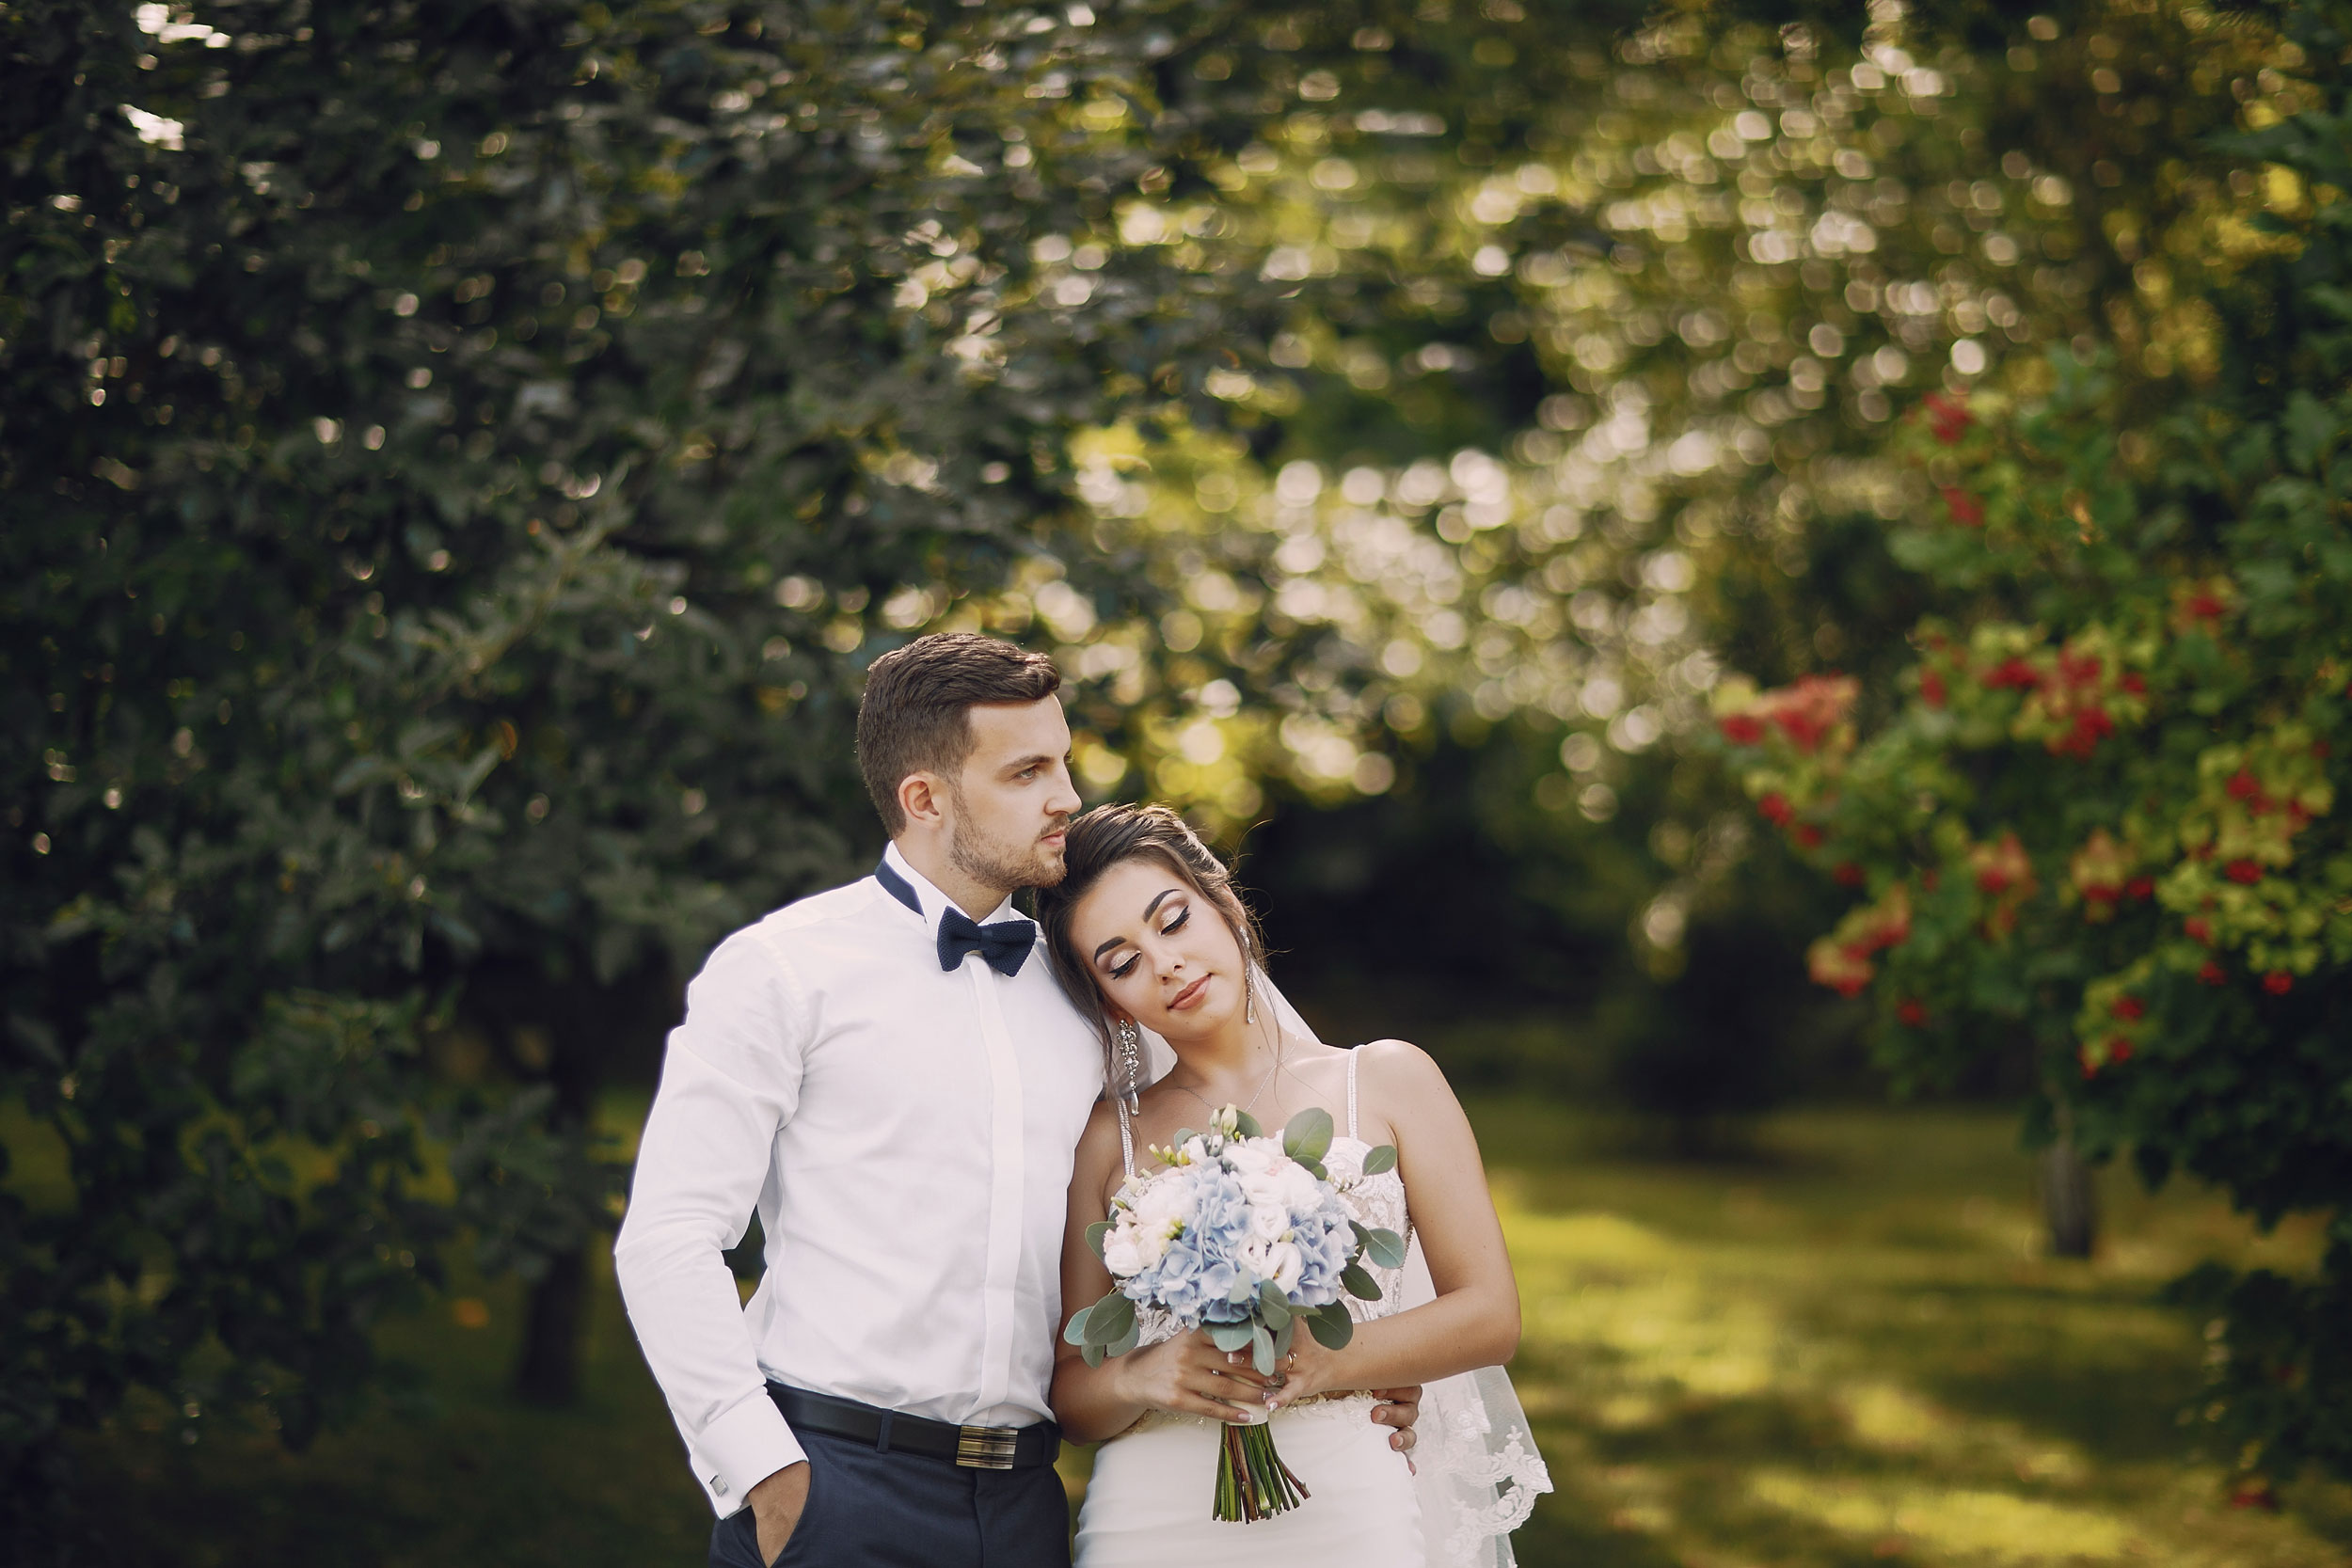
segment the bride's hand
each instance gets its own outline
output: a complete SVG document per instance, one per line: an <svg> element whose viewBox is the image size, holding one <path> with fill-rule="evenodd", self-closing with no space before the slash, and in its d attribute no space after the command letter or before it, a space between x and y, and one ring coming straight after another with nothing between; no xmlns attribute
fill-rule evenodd
<svg viewBox="0 0 2352 1568"><path fill-rule="evenodd" d="M1303 1330L1295 1335L1291 1351L1277 1366L1277 1373L1266 1393L1265 1402L1276 1410L1316 1395L1347 1386L1341 1358ZM1241 1353L1245 1364L1248 1360L1247 1353Z"/></svg>
<svg viewBox="0 0 2352 1568"><path fill-rule="evenodd" d="M1202 1331L1196 1330L1114 1359L1109 1365L1119 1370L1118 1392L1124 1401L1149 1408L1194 1415L1229 1422L1248 1419L1239 1406L1262 1402L1266 1385L1245 1361L1235 1367Z"/></svg>

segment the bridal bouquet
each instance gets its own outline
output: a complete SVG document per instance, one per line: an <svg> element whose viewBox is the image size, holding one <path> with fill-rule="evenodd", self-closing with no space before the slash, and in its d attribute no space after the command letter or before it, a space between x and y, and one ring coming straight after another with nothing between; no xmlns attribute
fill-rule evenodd
<svg viewBox="0 0 2352 1568"><path fill-rule="evenodd" d="M1221 1350L1249 1350L1260 1375L1271 1376L1302 1323L1327 1349L1343 1348L1354 1331L1343 1295L1378 1300L1380 1290L1359 1259L1391 1269L1403 1264L1406 1242L1393 1231L1365 1227L1352 1219L1322 1164L1335 1131L1328 1113L1311 1108L1292 1118L1279 1140L1265 1135L1248 1114L1230 1105L1216 1114L1206 1132L1179 1131L1168 1148L1150 1150L1159 1168L1136 1175L1117 1195L1109 1217L1088 1227L1088 1240L1116 1281L1114 1291L1072 1318L1063 1335L1094 1366L1137 1347L1139 1307L1163 1312L1180 1333L1201 1327ZM1252 1424L1225 1426L1213 1507L1217 1520L1253 1522L1294 1508L1308 1494L1277 1454L1263 1407L1252 1407ZM1397 1151L1386 1144L1368 1152L1362 1167L1367 1177L1393 1167Z"/></svg>

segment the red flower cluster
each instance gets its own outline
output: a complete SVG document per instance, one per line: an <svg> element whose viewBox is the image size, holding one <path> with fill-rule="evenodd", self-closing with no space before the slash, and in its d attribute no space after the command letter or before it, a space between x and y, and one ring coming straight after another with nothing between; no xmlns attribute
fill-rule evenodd
<svg viewBox="0 0 2352 1568"><path fill-rule="evenodd" d="M1851 910L1830 934L1814 942L1808 950L1808 968L1812 980L1850 997L1859 994L1874 975L1873 955L1906 942L1911 932L1911 910L1906 887L1899 882L1876 904Z"/></svg>
<svg viewBox="0 0 2352 1568"><path fill-rule="evenodd" d="M2106 1042L2103 1055L2095 1058L2087 1045L2081 1052L2079 1057L2081 1075L2086 1081L2091 1078L2106 1065L2118 1065L2129 1061L2135 1053L2130 1039L2118 1035Z"/></svg>
<svg viewBox="0 0 2352 1568"><path fill-rule="evenodd" d="M2217 577L2180 585L2174 591L2173 626L2180 632L2212 634L2217 630L2218 623L2233 609L2237 595L2234 584L2226 578Z"/></svg>
<svg viewBox="0 0 2352 1568"><path fill-rule="evenodd" d="M1941 492L1952 521L1960 526L1973 529L1982 527L1985 519L1982 504L1977 498L1959 486L1943 486Z"/></svg>
<svg viewBox="0 0 2352 1568"><path fill-rule="evenodd" d="M2033 879L2030 861L2016 835L2011 832L1994 845L1979 846L1970 856L1979 889L1987 895L1997 896L2013 889L2030 889Z"/></svg>
<svg viewBox="0 0 2352 1568"><path fill-rule="evenodd" d="M2051 674L2040 682L2042 703L2053 718L2072 723L2044 743L2051 753L2087 759L2095 752L2098 742L2115 733L2114 721L2098 700L2103 682L2106 662L2100 655L2060 651Z"/></svg>
<svg viewBox="0 0 2352 1568"><path fill-rule="evenodd" d="M2291 990L2294 982L2291 974L2281 970L2265 974L2262 982L2265 990L2274 995L2285 995Z"/></svg>
<svg viewBox="0 0 2352 1568"><path fill-rule="evenodd" d="M1984 677L1983 684L1988 689L2014 689L2022 690L2037 689L2042 684L2042 674L2029 663L2022 657L2011 657L1997 666Z"/></svg>
<svg viewBox="0 0 2352 1568"><path fill-rule="evenodd" d="M2070 879L2082 900L2086 918L2095 923L2112 919L2117 903L2127 892L2141 898L2153 893L2153 880L2143 876L2125 880L2136 858L2133 850L2104 828L2095 830L2084 845L2071 859L2069 869Z"/></svg>
<svg viewBox="0 0 2352 1568"><path fill-rule="evenodd" d="M1750 746L1760 744L1767 733L1763 720L1754 712L1742 712L1724 716L1719 721L1719 727L1724 737L1734 745Z"/></svg>
<svg viewBox="0 0 2352 1568"><path fill-rule="evenodd" d="M1956 444L1973 422L1973 417L1963 404L1938 393L1930 395L1924 402L1933 437L1946 446Z"/></svg>
<svg viewBox="0 0 2352 1568"><path fill-rule="evenodd" d="M1896 1011L1899 1022L1909 1027L1922 1027L1928 1021L1928 1012L1922 1002L1915 998L1905 998L1899 1003Z"/></svg>
<svg viewBox="0 0 2352 1568"><path fill-rule="evenodd" d="M1770 727L1777 727L1799 752L1813 752L1849 716L1858 694L1858 682L1851 677L1832 674L1803 676L1791 686L1763 692L1746 708L1722 716L1718 721L1720 732L1735 745L1747 746L1762 743Z"/></svg>

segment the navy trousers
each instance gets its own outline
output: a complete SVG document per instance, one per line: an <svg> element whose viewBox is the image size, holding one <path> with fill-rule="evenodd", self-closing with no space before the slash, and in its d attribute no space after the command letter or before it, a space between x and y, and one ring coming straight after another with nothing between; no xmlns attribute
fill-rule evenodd
<svg viewBox="0 0 2352 1568"><path fill-rule="evenodd" d="M821 1433L799 1432L812 1471L806 1507L796 1529L773 1566L761 1560L752 1511L747 1507L718 1522L711 1540L709 1568L1069 1568L1070 1520L1065 1491L1053 1465L999 1471L964 1467L945 1460L892 1451Z"/></svg>

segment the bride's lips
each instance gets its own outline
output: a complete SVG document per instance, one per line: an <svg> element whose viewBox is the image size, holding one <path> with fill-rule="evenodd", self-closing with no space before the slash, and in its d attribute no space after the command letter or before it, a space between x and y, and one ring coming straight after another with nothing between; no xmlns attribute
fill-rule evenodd
<svg viewBox="0 0 2352 1568"><path fill-rule="evenodd" d="M1185 988L1168 1002L1168 1006L1170 1011L1188 1010L1200 1003L1204 989L1212 976L1204 975Z"/></svg>

